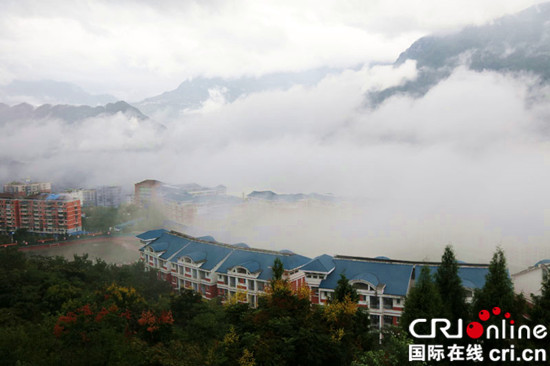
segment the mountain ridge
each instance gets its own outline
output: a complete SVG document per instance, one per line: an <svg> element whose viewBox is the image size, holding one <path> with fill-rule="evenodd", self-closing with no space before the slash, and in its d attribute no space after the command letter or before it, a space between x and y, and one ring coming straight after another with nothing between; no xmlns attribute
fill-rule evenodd
<svg viewBox="0 0 550 366"><path fill-rule="evenodd" d="M120 113L142 120L149 118L139 110L126 102L122 101L114 103L109 103L104 106L99 106L93 107L85 105L76 106L72 105L55 105L45 104L35 107L27 103L22 103L12 106L0 102L0 123L8 122L27 119L39 120L44 119L60 119L72 123L89 118L105 115L113 115Z"/></svg>
<svg viewBox="0 0 550 366"><path fill-rule="evenodd" d="M416 80L410 80L401 85L381 90L372 91L367 94L367 104L374 108L390 97L398 94L411 96L415 98L421 97L441 81L447 78L457 67L464 65L471 70L479 72L489 71L519 73L526 72L536 75L542 83L550 83L550 1L532 6L518 13L502 17L481 26L468 26L456 32L444 35L431 35L423 37L414 42L409 48L400 54L394 64L396 68L408 60L415 60L418 73Z"/></svg>

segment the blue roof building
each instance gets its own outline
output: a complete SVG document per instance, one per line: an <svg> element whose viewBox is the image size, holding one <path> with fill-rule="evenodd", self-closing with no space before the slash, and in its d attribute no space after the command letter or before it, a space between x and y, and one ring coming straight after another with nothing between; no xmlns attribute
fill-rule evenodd
<svg viewBox="0 0 550 366"><path fill-rule="evenodd" d="M405 297L414 284L415 272L423 266L428 266L434 274L440 263L393 260L386 257L369 258L342 256L332 256L324 254L311 259L288 250L278 251L254 249L243 243L231 245L218 242L211 236L193 237L173 231L152 230L137 236L147 245L140 249L142 258L148 268L158 268L161 277L171 282L176 289L192 289L199 292L208 299L218 296L226 298L240 294L244 301L254 305L273 275L272 268L275 259L280 259L285 270L285 278L289 280L292 289L296 290L302 286L308 286L311 292L311 301L315 304L323 304L329 301L343 274L359 294L359 306L368 307L372 323L379 326L390 324L397 325L403 309ZM458 273L465 288L471 291L483 287L488 270L488 265L460 263Z"/></svg>

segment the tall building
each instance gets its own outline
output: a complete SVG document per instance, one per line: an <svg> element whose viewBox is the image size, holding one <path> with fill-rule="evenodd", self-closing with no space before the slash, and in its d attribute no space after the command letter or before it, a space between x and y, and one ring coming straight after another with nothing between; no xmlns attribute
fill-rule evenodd
<svg viewBox="0 0 550 366"><path fill-rule="evenodd" d="M97 193L95 189L77 189L68 191L67 192L71 197L80 201L82 207L91 207L97 205Z"/></svg>
<svg viewBox="0 0 550 366"><path fill-rule="evenodd" d="M151 205L160 203L161 196L160 193L160 188L165 184L159 181L148 179L135 184L134 203L139 206L143 207L147 207Z"/></svg>
<svg viewBox="0 0 550 366"><path fill-rule="evenodd" d="M122 186L102 186L96 189L96 205L106 207L118 207L123 203Z"/></svg>
<svg viewBox="0 0 550 366"><path fill-rule="evenodd" d="M51 193L51 183L47 182L41 182L33 183L29 181L24 182L26 183L18 182L13 182L6 184L4 184L3 189L4 193L10 193L15 195L21 197L39 193Z"/></svg>
<svg viewBox="0 0 550 366"><path fill-rule="evenodd" d="M82 230L81 208L79 200L73 199L70 195L64 194L55 194L41 193L21 198L16 195L4 193L0 195L0 231L4 232L8 232L20 229L25 229L31 232L49 234L68 234L80 231Z"/></svg>

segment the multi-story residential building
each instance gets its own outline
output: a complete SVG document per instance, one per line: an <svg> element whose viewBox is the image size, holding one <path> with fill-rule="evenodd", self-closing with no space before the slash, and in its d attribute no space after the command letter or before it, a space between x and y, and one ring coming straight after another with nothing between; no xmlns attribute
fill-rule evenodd
<svg viewBox="0 0 550 366"><path fill-rule="evenodd" d="M165 184L159 181L148 179L135 184L134 201L135 204L142 207L148 207L148 206L160 203L161 197L160 192L160 188Z"/></svg>
<svg viewBox="0 0 550 366"><path fill-rule="evenodd" d="M68 234L80 231L82 230L81 212L80 201L74 199L66 194L55 194L42 193L21 198L11 194L4 194L0 195L0 231L8 232L20 229L25 229L31 232L49 234Z"/></svg>
<svg viewBox="0 0 550 366"><path fill-rule="evenodd" d="M80 188L80 189L71 190L67 192L71 197L80 201L82 207L91 207L97 205L97 193L95 189L84 189Z"/></svg>
<svg viewBox="0 0 550 366"><path fill-rule="evenodd" d="M140 249L141 257L147 268L158 268L161 277L171 282L175 289L189 288L199 292L208 299L218 296L225 298L233 296L240 292L246 297L246 301L255 306L259 295L263 294L272 274L271 267L276 257L282 260L285 271L284 278L288 279L292 289L309 286L311 303L322 305L327 303L335 289L341 274L345 274L346 278L359 294L359 306L368 308L373 325L380 327L387 325L397 325L403 310L405 297L413 285L416 274L425 265L435 272L440 263L392 260L384 257L368 258L322 255L311 259L286 251L277 252L250 248L245 244L232 245L219 243L210 237L195 238L172 231L157 230L144 233L138 236L145 246ZM483 287L488 269L488 265L459 263L459 275L466 290L472 295L474 289Z"/></svg>
<svg viewBox="0 0 550 366"><path fill-rule="evenodd" d="M4 184L3 189L4 193L10 193L16 195L14 196L22 197L39 193L51 193L51 183L47 182L41 182L33 183L29 181L24 182L26 183L18 182L12 182L8 184Z"/></svg>
<svg viewBox="0 0 550 366"><path fill-rule="evenodd" d="M122 188L121 186L101 186L96 189L96 205L106 207L119 207L123 201Z"/></svg>
<svg viewBox="0 0 550 366"><path fill-rule="evenodd" d="M309 261L309 258L291 253L249 248L246 244L231 245L216 242L212 237L204 237L196 238L175 232L156 231L144 233L138 236L143 242L150 242L140 249L141 257L147 267L158 269L161 277L171 282L172 286L177 289L191 289L200 293L206 298L210 299L219 296L225 299L241 293L245 301L255 306L258 300L258 296L263 293L272 276L271 267L276 257L282 261L286 275Z"/></svg>
<svg viewBox="0 0 550 366"><path fill-rule="evenodd" d="M300 277L305 280L311 291L311 301L315 304L325 304L333 293L341 274L344 274L350 283L356 290L359 296L359 306L368 308L371 318L371 324L380 327L387 325L397 325L403 310L405 298L413 284L416 274L423 266L427 266L434 274L437 270L439 263L394 260L384 257L371 258L353 257L339 255L332 257L326 254L315 258L310 262L299 268ZM471 301L474 289L483 287L488 269L488 265L472 264L460 264L458 273L467 294L467 301Z"/></svg>
<svg viewBox="0 0 550 366"><path fill-rule="evenodd" d="M512 280L514 285L514 289L517 294L523 294L527 300L532 301L532 295L540 296L542 292L542 283L545 276L550 275L550 259L544 259L546 260L541 260L534 265L517 273L511 275Z"/></svg>
<svg viewBox="0 0 550 366"><path fill-rule="evenodd" d="M19 200L15 199L15 195L11 193L4 193L0 195L0 232L12 232L19 228L20 223L19 206Z"/></svg>

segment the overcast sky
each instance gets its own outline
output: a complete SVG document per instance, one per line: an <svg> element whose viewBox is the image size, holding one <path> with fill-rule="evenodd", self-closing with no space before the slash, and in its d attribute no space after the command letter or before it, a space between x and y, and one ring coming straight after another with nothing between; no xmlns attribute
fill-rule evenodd
<svg viewBox="0 0 550 366"><path fill-rule="evenodd" d="M299 71L323 66L346 67L373 62L393 62L415 39L427 34L452 30L471 24L480 24L505 14L516 12L540 1L534 0L443 0L269 1L81 1L1 0L0 5L0 84L5 84L14 79L31 80L49 79L76 83L91 92L113 94L119 98L134 101L175 88L181 81L201 75L208 76L237 77L243 75L258 75L279 71Z"/></svg>

